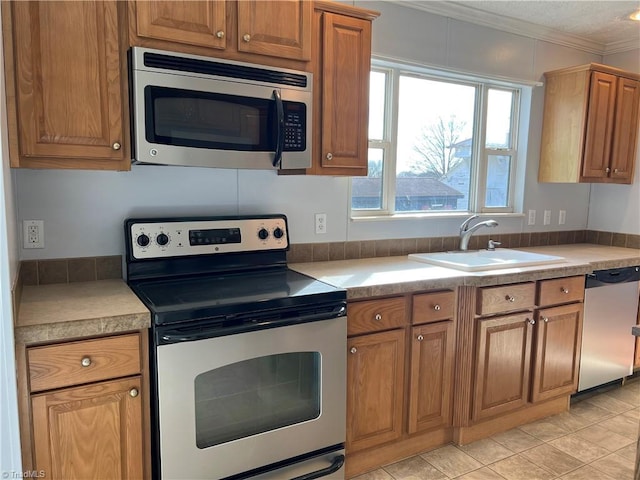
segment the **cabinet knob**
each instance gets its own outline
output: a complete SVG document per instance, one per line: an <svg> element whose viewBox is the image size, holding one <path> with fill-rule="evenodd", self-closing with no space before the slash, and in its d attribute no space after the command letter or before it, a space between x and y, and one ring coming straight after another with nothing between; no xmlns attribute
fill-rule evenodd
<svg viewBox="0 0 640 480"><path fill-rule="evenodd" d="M92 363L90 357L86 356L81 359L81 365L84 367L89 367Z"/></svg>
<svg viewBox="0 0 640 480"><path fill-rule="evenodd" d="M381 321L382 319L382 315L378 313L378 315L377 313L374 317L374 319L377 321Z"/></svg>
<svg viewBox="0 0 640 480"><path fill-rule="evenodd" d="M417 336L417 340L419 341L423 341L424 340L424 336L421 334Z"/></svg>
<svg viewBox="0 0 640 480"><path fill-rule="evenodd" d="M129 395L134 398L138 396L139 394L139 393L138 389L134 388L133 388L129 391Z"/></svg>
<svg viewBox="0 0 640 480"><path fill-rule="evenodd" d="M569 292L569 290L565 287L561 287L561 292L564 294L568 294Z"/></svg>
<svg viewBox="0 0 640 480"><path fill-rule="evenodd" d="M614 169L614 173L619 173L619 169L615 168L617 169Z"/></svg>
<svg viewBox="0 0 640 480"><path fill-rule="evenodd" d="M326 154L326 159L330 161L331 160L333 159L333 154L329 152L329 153Z"/></svg>
<svg viewBox="0 0 640 480"><path fill-rule="evenodd" d="M351 355L352 354L355 354L357 351L356 347L352 347L350 350Z"/></svg>
<svg viewBox="0 0 640 480"><path fill-rule="evenodd" d="M610 173L611 170L608 166L605 170L606 173Z"/></svg>
<svg viewBox="0 0 640 480"><path fill-rule="evenodd" d="M439 311L441 310L441 306L439 304L435 304L433 308L434 308L435 311Z"/></svg>
<svg viewBox="0 0 640 480"><path fill-rule="evenodd" d="M248 34L244 34L243 37L243 41L248 43L249 41L250 43L251 38L252 37Z"/></svg>
<svg viewBox="0 0 640 480"><path fill-rule="evenodd" d="M112 146L113 150L120 150L121 146L122 145L118 142L114 142Z"/></svg>
<svg viewBox="0 0 640 480"><path fill-rule="evenodd" d="M534 319L529 319L527 318L528 323L531 325L535 325L535 323L536 323Z"/></svg>
<svg viewBox="0 0 640 480"><path fill-rule="evenodd" d="M549 320L548 317L544 317L540 318L542 319L544 323L548 323Z"/></svg>
<svg viewBox="0 0 640 480"><path fill-rule="evenodd" d="M220 30L215 33L216 37L220 39L223 39L225 35L225 32L221 30Z"/></svg>
<svg viewBox="0 0 640 480"><path fill-rule="evenodd" d="M515 297L511 295L506 295L505 299L510 302L512 303L515 302Z"/></svg>

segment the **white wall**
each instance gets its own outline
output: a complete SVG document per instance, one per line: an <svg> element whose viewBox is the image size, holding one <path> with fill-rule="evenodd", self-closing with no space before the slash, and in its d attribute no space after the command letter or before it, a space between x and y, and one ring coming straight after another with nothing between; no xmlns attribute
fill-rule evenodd
<svg viewBox="0 0 640 480"><path fill-rule="evenodd" d="M0 472L7 475L22 471L20 451L17 406L17 394L15 370L14 341L11 287L14 283L17 275L18 257L15 226L16 220L13 197L12 175L9 169L8 160L6 126L6 109L4 75L4 63L2 45L0 45L0 123L3 127L0 131L0 289Z"/></svg>
<svg viewBox="0 0 640 480"><path fill-rule="evenodd" d="M16 174L19 220L40 219L45 221L45 250L20 250L22 259L72 257L122 253L122 220L129 216L175 214L217 214L283 212L289 216L292 241L298 243L450 235L456 235L460 219L351 220L349 216L349 180L344 178L279 176L274 172L140 166L129 172L48 171L20 170ZM356 5L383 12L373 25L373 54L400 57L433 66L466 71L472 73L541 82L544 70L603 60L599 56L537 40L442 17L394 3L371 1L355 1ZM526 176L522 186L524 193L524 210L538 210L538 224L532 227L526 226L523 217L501 218L496 234L526 231L584 229L588 225L589 185L537 184L537 178L543 99L543 87L533 89L526 165ZM314 234L314 215L317 211L327 213L327 235ZM540 220L544 209L552 210L553 225L542 227ZM559 208L567 211L567 225L556 225Z"/></svg>
<svg viewBox="0 0 640 480"><path fill-rule="evenodd" d="M610 231L631 234L640 234L640 164L640 130L638 136L637 160L633 183L629 185L613 185L593 184L589 205L588 228L593 230ZM602 63L640 74L640 49L617 54L605 56Z"/></svg>

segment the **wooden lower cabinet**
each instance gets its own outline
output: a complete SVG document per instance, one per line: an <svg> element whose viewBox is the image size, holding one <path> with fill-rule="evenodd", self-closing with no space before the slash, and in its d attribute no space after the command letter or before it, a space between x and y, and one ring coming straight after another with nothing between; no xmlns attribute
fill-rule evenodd
<svg viewBox="0 0 640 480"><path fill-rule="evenodd" d="M529 312L520 314L477 320L477 347L475 382L473 397L473 420L479 420L522 407L528 402L529 382L531 367L531 351L533 320L533 313Z"/></svg>
<svg viewBox="0 0 640 480"><path fill-rule="evenodd" d="M409 410L408 433L414 433L442 426L452 426L453 368L454 364L455 332L454 322L450 320L412 328L410 380L409 395Z"/></svg>
<svg viewBox="0 0 640 480"><path fill-rule="evenodd" d="M33 423L35 470L45 472L46 478L63 480L97 478L122 479L141 479L144 472L142 402L146 400L141 396L141 376L136 376L122 380L101 382L96 384L32 395L31 400Z"/></svg>
<svg viewBox="0 0 640 480"><path fill-rule="evenodd" d="M582 326L582 302L555 307L542 309L536 312L536 331L535 354L531 394L531 398L533 402L549 399L564 394L570 394L575 393L578 381Z"/></svg>
<svg viewBox="0 0 640 480"><path fill-rule="evenodd" d="M370 334L348 339L347 384L347 433L346 450L351 452L388 442L399 438L402 433L404 369L405 349L405 333L404 328L390 331Z"/></svg>

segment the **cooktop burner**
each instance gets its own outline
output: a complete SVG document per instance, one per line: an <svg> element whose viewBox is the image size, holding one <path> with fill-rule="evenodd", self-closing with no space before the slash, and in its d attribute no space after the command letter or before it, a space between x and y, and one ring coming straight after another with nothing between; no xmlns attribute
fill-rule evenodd
<svg viewBox="0 0 640 480"><path fill-rule="evenodd" d="M152 312L154 324L159 325L219 317L235 316L252 312L258 313L278 309L307 307L316 303L347 302L345 291L289 269L286 265L286 252L289 246L286 219L282 214L258 217L216 217L145 219L130 219L125 222L128 283L132 289Z"/></svg>

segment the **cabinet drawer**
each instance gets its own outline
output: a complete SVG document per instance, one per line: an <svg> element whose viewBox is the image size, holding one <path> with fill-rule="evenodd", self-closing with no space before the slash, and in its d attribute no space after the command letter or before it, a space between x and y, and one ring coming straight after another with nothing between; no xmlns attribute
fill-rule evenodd
<svg viewBox="0 0 640 480"><path fill-rule="evenodd" d="M404 326L406 321L406 300L403 296L385 299L357 302L348 304L348 335L384 330Z"/></svg>
<svg viewBox="0 0 640 480"><path fill-rule="evenodd" d="M52 389L131 375L139 373L141 369L140 354L140 341L138 333L120 336L79 341L47 346L28 348L27 354L30 388L32 392Z"/></svg>
<svg viewBox="0 0 640 480"><path fill-rule="evenodd" d="M542 306L559 304L580 301L584 299L585 276L575 276L563 278L539 281L537 305Z"/></svg>
<svg viewBox="0 0 640 480"><path fill-rule="evenodd" d="M485 315L532 308L534 306L535 294L535 282L524 283L502 286L480 288L478 293L476 311L477 315Z"/></svg>
<svg viewBox="0 0 640 480"><path fill-rule="evenodd" d="M455 296L454 291L445 291L432 293L413 295L412 323L417 324L428 323L453 318L454 314Z"/></svg>

